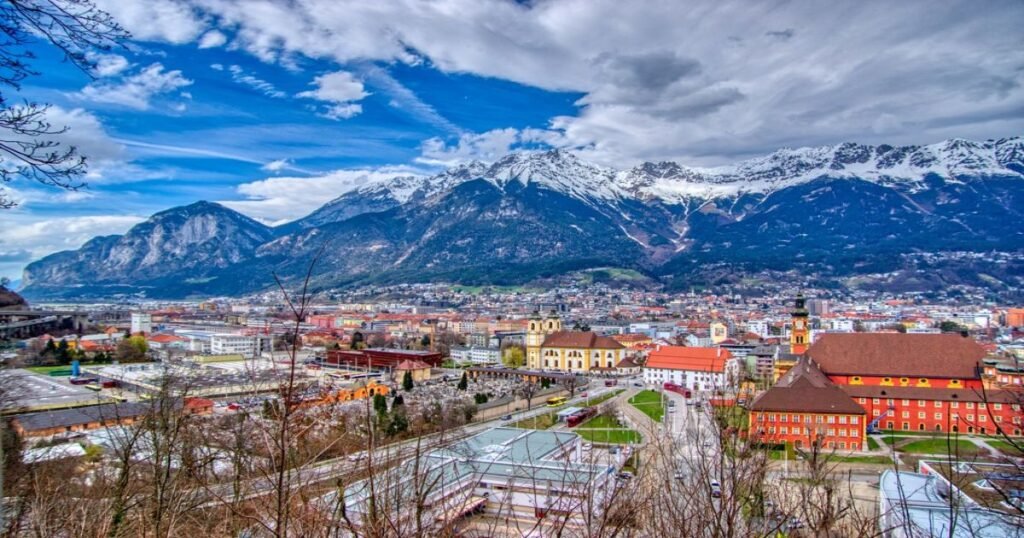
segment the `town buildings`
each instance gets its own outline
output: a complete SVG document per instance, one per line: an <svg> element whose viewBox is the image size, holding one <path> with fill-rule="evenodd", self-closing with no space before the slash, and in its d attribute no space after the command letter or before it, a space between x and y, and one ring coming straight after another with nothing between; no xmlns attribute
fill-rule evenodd
<svg viewBox="0 0 1024 538"><path fill-rule="evenodd" d="M829 422L829 408L842 409L847 421L857 413L844 399L861 409L867 427L860 436L877 428L887 430L1022 435L1022 393L1015 389L984 389L982 363L987 351L971 339L960 334L837 333L822 335L775 385L751 404L751 433L766 439L797 443L819 442L825 446L855 449L864 445L851 446L848 435L838 435L839 415L833 429ZM799 428L800 438L791 434L794 415L806 423L810 412L811 422L827 426L809 431Z"/></svg>
<svg viewBox="0 0 1024 538"><path fill-rule="evenodd" d="M728 349L716 347L660 346L649 353L643 372L645 382L655 384L672 383L694 391L705 390L722 390L735 384L738 367Z"/></svg>

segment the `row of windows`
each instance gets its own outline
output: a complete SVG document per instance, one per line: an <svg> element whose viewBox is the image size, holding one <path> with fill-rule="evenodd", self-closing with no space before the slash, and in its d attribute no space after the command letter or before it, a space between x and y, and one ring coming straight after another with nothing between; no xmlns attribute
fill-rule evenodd
<svg viewBox="0 0 1024 538"><path fill-rule="evenodd" d="M855 416L848 417L844 415L836 416L830 414L827 418L820 415L780 414L760 415L761 420L769 420L773 422L779 422L783 423L790 422L798 423L802 422L809 423L813 422L820 424L824 423L833 424L837 422L840 424L847 424L848 419L850 424L859 424L859 417ZM812 422L812 415L814 418Z"/></svg>
<svg viewBox="0 0 1024 538"><path fill-rule="evenodd" d="M839 429L829 428L827 431L827 436L834 437L860 437L860 429ZM792 434L795 435L803 435L811 433L809 429L796 426L790 428L786 426L782 426L778 428L778 433L784 435ZM775 434L777 429L773 426L768 428L769 434Z"/></svg>
<svg viewBox="0 0 1024 538"><path fill-rule="evenodd" d="M561 362L556 359L551 361L544 359L544 368L555 367L560 367ZM582 369L584 361L578 359L575 363L575 368ZM565 368L574 368L573 361L565 361ZM600 363L598 362L591 363L591 368L596 368L600 367ZM613 361L609 360L606 367L610 368L614 367Z"/></svg>
<svg viewBox="0 0 1024 538"><path fill-rule="evenodd" d="M992 403L993 409L999 411L1003 409L1003 404L999 403ZM934 408L941 408L944 402L936 399L933 403ZM975 402L965 402L965 408L970 409L975 409ZM978 409L987 409L986 403L980 402L976 404ZM917 400L917 407L924 407L926 404L926 400ZM948 402L950 408L959 408L959 402ZM882 401L878 398L872 398L872 404L879 405ZM1012 404L1011 408L1015 411L1021 410L1019 404ZM901 400L901 405L906 406L910 406L910 400ZM886 405L894 405L895 399L886 399ZM857 400L863 405L867 403L867 399L862 397Z"/></svg>

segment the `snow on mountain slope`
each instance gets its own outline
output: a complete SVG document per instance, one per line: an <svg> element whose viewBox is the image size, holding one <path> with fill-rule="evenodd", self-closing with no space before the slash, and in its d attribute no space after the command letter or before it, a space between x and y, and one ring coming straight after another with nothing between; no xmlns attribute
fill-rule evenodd
<svg viewBox="0 0 1024 538"><path fill-rule="evenodd" d="M432 176L400 176L369 183L344 193L295 225L302 228L340 221L362 213L373 212L430 199L468 181L482 179L502 188L513 182L561 192L596 208L626 200L661 201L670 205L737 197L746 194L763 195L825 176L833 178L857 178L886 185L901 185L911 192L926 189L925 179L932 174L954 183L967 179L997 176L1021 177L1024 173L1024 137L979 142L957 138L926 146L873 146L851 143L818 147L779 150L766 156L712 168L690 167L673 162L644 163L628 170L618 171L585 162L569 151L559 150L511 153L491 165L476 161L454 167Z"/></svg>
<svg viewBox="0 0 1024 538"><path fill-rule="evenodd" d="M696 198L730 197L743 193L767 193L825 176L836 178L857 178L886 184L905 183L913 190L923 187L922 181L931 173L951 182L959 182L964 178L1007 177L1021 177L1024 172L1024 138L1014 138L978 142L961 139L953 139L926 146L872 146L850 143L812 148L782 149L764 157L756 158L725 166L710 168L685 167L672 162L646 163L618 174L615 180L630 192L640 197L660 199L670 203Z"/></svg>

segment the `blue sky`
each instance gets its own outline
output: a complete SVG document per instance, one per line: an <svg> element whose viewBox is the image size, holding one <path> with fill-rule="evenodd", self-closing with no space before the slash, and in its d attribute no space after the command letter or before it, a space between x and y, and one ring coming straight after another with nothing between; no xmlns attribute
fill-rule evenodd
<svg viewBox="0 0 1024 538"><path fill-rule="evenodd" d="M352 186L395 174L426 173L469 159L492 160L522 147L564 147L602 165L624 168L645 160L674 160L693 165L720 164L789 147L844 142L924 144L955 136L980 139L1021 134L1024 123L1024 33L1024 9L1019 2L945 3L693 2L684 10L674 3L627 3L599 0L555 0L528 2L465 0L363 2L256 0L96 0L134 35L127 48L96 56L99 67L93 79L64 62L53 50L37 46L39 76L28 79L18 97L53 103L52 121L70 127L64 143L78 145L91 161L87 188L71 194L17 180L6 187L20 207L0 213L0 275L17 278L24 264L54 251L76 248L95 235L121 233L153 212L202 199L218 201L270 224L298 218Z"/></svg>

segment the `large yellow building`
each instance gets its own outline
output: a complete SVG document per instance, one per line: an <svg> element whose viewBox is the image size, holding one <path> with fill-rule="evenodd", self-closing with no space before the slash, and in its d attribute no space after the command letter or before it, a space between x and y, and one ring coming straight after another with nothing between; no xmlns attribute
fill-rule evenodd
<svg viewBox="0 0 1024 538"><path fill-rule="evenodd" d="M612 338L598 335L590 331L563 331L560 318L553 311L544 319L536 312L529 318L526 337L527 366L531 369L559 370L573 372L588 372L593 368L614 368L624 357L625 347Z"/></svg>

